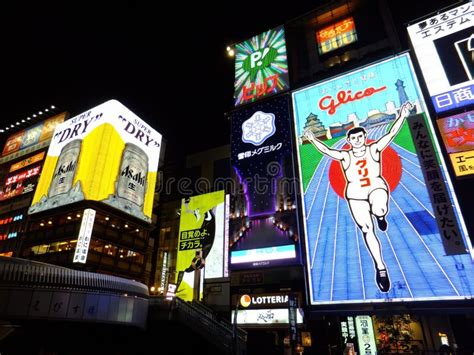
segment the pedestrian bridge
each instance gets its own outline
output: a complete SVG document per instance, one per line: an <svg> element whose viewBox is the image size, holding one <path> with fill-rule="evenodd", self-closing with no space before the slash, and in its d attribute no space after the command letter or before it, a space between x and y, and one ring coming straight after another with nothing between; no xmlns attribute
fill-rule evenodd
<svg viewBox="0 0 474 355"><path fill-rule="evenodd" d="M48 320L118 324L127 325L145 328L147 319L149 294L146 285L135 281L113 276L75 270L49 264L24 259L4 257L0 257L0 319L12 321L17 320Z"/></svg>

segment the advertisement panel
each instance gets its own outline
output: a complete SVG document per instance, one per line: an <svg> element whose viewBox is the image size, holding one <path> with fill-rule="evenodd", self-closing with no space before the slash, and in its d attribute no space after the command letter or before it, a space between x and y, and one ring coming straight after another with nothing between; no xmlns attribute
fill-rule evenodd
<svg viewBox="0 0 474 355"><path fill-rule="evenodd" d="M85 209L83 213L82 219L81 223L78 237L73 259L73 263L79 263L86 264L88 254L90 241L93 229L96 213L95 209Z"/></svg>
<svg viewBox="0 0 474 355"><path fill-rule="evenodd" d="M472 249L432 126L408 54L403 54L293 92L295 124L304 207L307 268L310 286L310 304L460 299L473 296L474 276L472 258Z"/></svg>
<svg viewBox="0 0 474 355"><path fill-rule="evenodd" d="M474 111L472 110L463 113L436 120L442 138L447 152L450 153L455 153L465 151L474 150Z"/></svg>
<svg viewBox="0 0 474 355"><path fill-rule="evenodd" d="M289 107L289 96L285 95L267 102L256 104L249 108L241 109L231 115L231 155L232 173L237 186L232 196L230 211L230 268L235 270L240 269L295 264L300 263L298 214L296 208L296 186Z"/></svg>
<svg viewBox="0 0 474 355"><path fill-rule="evenodd" d="M474 103L474 64L472 57L474 35L472 30L474 7L472 2L467 2L458 6L411 25L407 29L413 47L436 112L441 112L456 108L460 108Z"/></svg>
<svg viewBox="0 0 474 355"><path fill-rule="evenodd" d="M52 136L52 134L56 126L64 121L68 112L64 112L49 118L42 122L34 126L21 131L14 134L9 137L6 142L0 160L0 164L2 164L40 149L47 147Z"/></svg>
<svg viewBox="0 0 474 355"><path fill-rule="evenodd" d="M32 214L83 200L99 201L147 222L151 222L152 208L162 136L118 101L110 100L57 126L52 139L29 213Z"/></svg>
<svg viewBox="0 0 474 355"><path fill-rule="evenodd" d="M13 172L17 170L19 170L25 167L35 163L44 159L45 155L45 152L42 152L35 155L29 157L21 161L11 165L9 172Z"/></svg>
<svg viewBox="0 0 474 355"><path fill-rule="evenodd" d="M179 234L177 259L176 263L177 277L176 283L177 287L176 296L188 301L194 300L195 288L200 287L198 300L202 298L202 271L206 278L217 278L223 276L224 264L224 240L225 208L225 193L224 190L183 199L181 205Z"/></svg>
<svg viewBox="0 0 474 355"><path fill-rule="evenodd" d="M373 355L377 354L377 350L372 319L369 315L364 315L362 316L357 316L355 317L357 333L357 339L359 347L359 352L368 355L374 354Z"/></svg>
<svg viewBox="0 0 474 355"><path fill-rule="evenodd" d="M275 28L254 37L235 46L235 77L234 90L235 106L253 102L259 99L287 90L289 86L288 68L285 35L283 25Z"/></svg>
<svg viewBox="0 0 474 355"><path fill-rule="evenodd" d="M453 167L456 176L464 176L474 174L474 111L471 110L460 114L436 120L438 125L446 150L450 157Z"/></svg>
<svg viewBox="0 0 474 355"><path fill-rule="evenodd" d="M449 154L453 167L455 174L457 177L470 175L474 174L474 150L467 151L462 152Z"/></svg>
<svg viewBox="0 0 474 355"><path fill-rule="evenodd" d="M336 49L350 44L357 41L357 34L353 17L349 17L332 25L322 29L316 32L316 38L318 46L319 54L324 54L332 51Z"/></svg>

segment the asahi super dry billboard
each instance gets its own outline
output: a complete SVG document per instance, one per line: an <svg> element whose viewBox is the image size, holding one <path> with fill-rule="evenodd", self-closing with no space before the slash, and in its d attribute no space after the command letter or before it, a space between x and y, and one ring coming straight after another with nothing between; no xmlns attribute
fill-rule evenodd
<svg viewBox="0 0 474 355"><path fill-rule="evenodd" d="M110 100L73 118L56 127L39 182L29 212L31 214L83 200L92 200L104 203L145 221L151 222L152 207L162 136L117 100Z"/></svg>

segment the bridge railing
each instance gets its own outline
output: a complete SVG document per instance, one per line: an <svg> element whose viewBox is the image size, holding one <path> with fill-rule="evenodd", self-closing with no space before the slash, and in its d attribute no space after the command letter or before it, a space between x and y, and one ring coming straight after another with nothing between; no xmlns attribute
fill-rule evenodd
<svg viewBox="0 0 474 355"><path fill-rule="evenodd" d="M17 258L0 257L0 286L26 287L35 286L40 286L46 288L56 288L63 289L72 288L76 290L94 290L100 292L124 293L144 297L148 297L149 295L147 286L138 282L110 275L100 274L70 269L58 266Z"/></svg>

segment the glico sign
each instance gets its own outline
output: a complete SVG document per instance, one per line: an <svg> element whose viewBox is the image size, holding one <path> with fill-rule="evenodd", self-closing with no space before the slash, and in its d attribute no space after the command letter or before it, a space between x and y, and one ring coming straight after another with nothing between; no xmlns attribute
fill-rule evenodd
<svg viewBox="0 0 474 355"><path fill-rule="evenodd" d="M56 127L39 182L29 212L31 214L83 200L92 200L104 203L147 222L151 222L151 215L162 136L117 100L110 100L75 117Z"/></svg>
<svg viewBox="0 0 474 355"><path fill-rule="evenodd" d="M432 125L408 54L402 54L373 64L293 92L293 104L301 183L305 232L306 260L310 289L310 303L315 304L461 299L474 296L474 268L471 245Z"/></svg>

